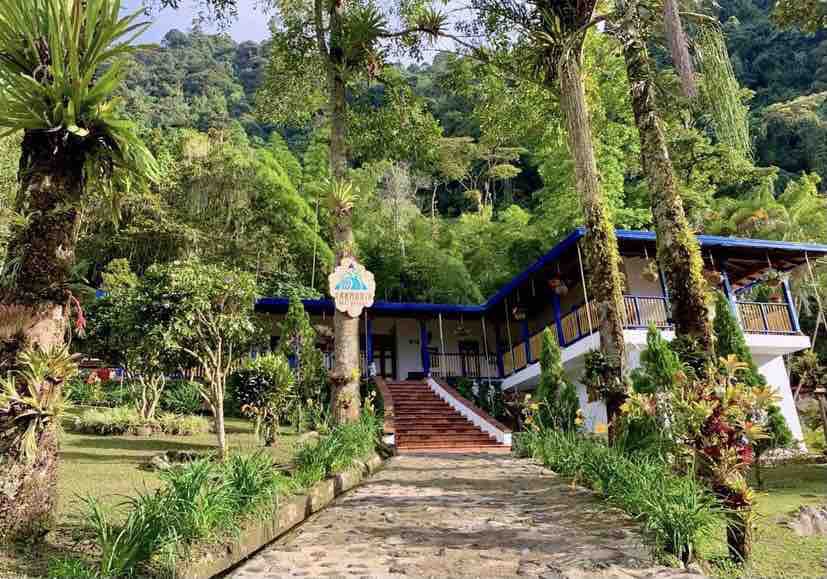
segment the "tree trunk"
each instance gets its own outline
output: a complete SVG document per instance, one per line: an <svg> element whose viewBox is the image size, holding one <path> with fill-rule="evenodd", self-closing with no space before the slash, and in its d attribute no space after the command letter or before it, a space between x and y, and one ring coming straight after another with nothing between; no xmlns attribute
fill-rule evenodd
<svg viewBox="0 0 827 579"><path fill-rule="evenodd" d="M62 133L28 132L23 137L20 170L21 190L16 209L27 216L27 224L13 235L9 245L5 270L12 276L11 282L0 294L2 355L0 368L14 367L19 354L24 348L37 346L45 350L63 345L68 322L66 308L68 297L67 283L74 260L75 232L78 221L78 206L83 189L84 152L74 144L74 137ZM58 437L56 426L51 426L37 434L37 454L31 462L26 462L17 448L8 449L0 480L0 540L37 535L48 529L56 502Z"/></svg>
<svg viewBox="0 0 827 579"><path fill-rule="evenodd" d="M19 351L27 346L39 346L45 350L63 344L67 325L66 307L70 295L67 286L74 263L75 234L79 219L78 207L83 190L84 151L74 143L74 137L63 133L27 132L23 137L20 167L21 193L16 209L28 217L27 224L15 233L9 243L5 268L12 281L0 294L0 302L6 309L0 334L3 340L3 364L13 365Z"/></svg>
<svg viewBox="0 0 827 579"><path fill-rule="evenodd" d="M225 424L223 387L221 392L215 390L213 394L215 399L213 403L214 407L214 413L216 432L219 450L219 456L222 461L227 458L227 446Z"/></svg>
<svg viewBox="0 0 827 579"><path fill-rule="evenodd" d="M360 410L359 320L337 309L334 314L334 332L335 364L331 378L332 386L331 411L335 423L351 422L358 419ZM330 62L328 66L329 101L331 130L330 143L330 158L332 174L337 183L347 178L348 155L346 140L347 136L346 81L342 74L343 67L342 42L342 2L333 2L330 15L331 36ZM354 239L351 210L340 212L333 224L337 266L344 258L354 256Z"/></svg>
<svg viewBox="0 0 827 579"><path fill-rule="evenodd" d="M697 95L697 83L695 77L695 72L688 46L688 42L679 13L679 8L677 0L664 0L664 28L674 66L678 73L684 94L688 99L694 99Z"/></svg>
<svg viewBox="0 0 827 579"><path fill-rule="evenodd" d="M711 352L713 331L707 299L707 284L703 276L703 262L698 242L688 223L679 191L656 104L654 81L646 46L641 35L639 18L636 13L624 19L624 29L620 31L630 88L632 105L640 141L642 164L651 192L651 204L657 237L657 257L664 274L672 303L671 313L676 333L696 339L704 350Z"/></svg>
<svg viewBox="0 0 827 579"><path fill-rule="evenodd" d="M584 246L589 273L587 277L590 300L594 302L598 313L597 323L601 339L601 349L615 366L618 380L622 377L626 362L622 312L624 311L623 282L620 270L620 259L615 231L601 192L592 139L589 114L581 70L582 51L578 50L561 62L559 69L560 83L560 104L566 119L569 147L575 162L575 175L576 189L580 195L585 217L586 230Z"/></svg>

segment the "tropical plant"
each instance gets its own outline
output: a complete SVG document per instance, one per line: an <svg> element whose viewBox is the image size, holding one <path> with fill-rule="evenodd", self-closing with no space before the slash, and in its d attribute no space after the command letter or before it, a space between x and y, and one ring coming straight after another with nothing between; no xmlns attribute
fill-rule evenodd
<svg viewBox="0 0 827 579"><path fill-rule="evenodd" d="M274 445L277 439L281 420L287 416L294 405L302 402L296 401L295 376L286 358L279 354L269 354L251 359L240 369L233 373L230 379L236 400L240 405L241 413L254 421L256 434L261 437L266 445Z"/></svg>
<svg viewBox="0 0 827 579"><path fill-rule="evenodd" d="M58 437L61 416L65 407L62 391L63 384L77 373L76 357L71 355L66 347L55 347L48 351L37 348L21 352L18 369L0 381L0 464L3 474L0 485L0 541L39 532L48 527L56 502Z"/></svg>
<svg viewBox="0 0 827 579"><path fill-rule="evenodd" d="M46 349L63 342L71 310L64 306L73 300L70 285L82 201L89 187L128 174L138 179L157 175L157 162L135 134L132 124L120 118L113 96L127 71L124 57L135 49L133 43L149 25L140 21L142 10L122 17L120 0L11 0L4 4L0 19L0 84L4 87L0 97L0 126L5 136L22 131L20 189L16 206L22 217L12 233L3 273L2 303L23 305L26 322L11 351L16 354L26 343L39 344Z"/></svg>
<svg viewBox="0 0 827 579"><path fill-rule="evenodd" d="M293 369L294 379L296 425L297 431L304 427L306 406L327 404L329 396L326 372L322 353L316 346L317 334L300 299L292 298L286 316L280 327L279 353L290 362Z"/></svg>
<svg viewBox="0 0 827 579"><path fill-rule="evenodd" d="M543 333L542 346L540 364L541 368L540 381L534 397L540 406L534 417L540 427L560 430L568 432L576 430L582 423L579 401L575 387L565 374L560 354L560 350L555 336L550 328L546 328Z"/></svg>
<svg viewBox="0 0 827 579"><path fill-rule="evenodd" d="M746 474L755 459L754 446L767 436L769 410L777 399L770 389L763 385L750 385L745 378L749 375L750 366L733 355L720 359L699 373L682 361L668 346L654 327L649 329L648 343L650 348L643 357L643 365L634 378L635 389L622 408L627 424L644 432L655 431L672 444L664 449L681 472L696 472L717 497L728 518L727 535L731 558L739 562L746 561L750 555L755 514L752 510L754 495L747 482Z"/></svg>

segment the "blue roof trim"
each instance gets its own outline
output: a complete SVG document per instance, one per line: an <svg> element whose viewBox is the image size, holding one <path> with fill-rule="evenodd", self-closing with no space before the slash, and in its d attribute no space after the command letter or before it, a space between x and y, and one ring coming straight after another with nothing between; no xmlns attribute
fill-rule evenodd
<svg viewBox="0 0 827 579"><path fill-rule="evenodd" d="M482 305L460 305L408 302L410 303L377 301L369 310L373 312L398 313L463 314L485 314L501 302L535 273L559 258L585 235L585 229L580 226L528 268L516 276ZM697 238L702 247L733 248L806 252L821 255L827 255L827 245L751 239L708 235L698 235ZM285 298L262 298L257 301L255 310L277 312L286 311L290 301ZM617 240L642 241L656 241L656 233L650 231L616 230ZM306 310L316 313L334 313L334 301L327 299L303 300Z"/></svg>
<svg viewBox="0 0 827 579"><path fill-rule="evenodd" d="M827 245L765 240L707 235L697 235L698 242L704 247L724 247L756 249L809 252L827 255ZM618 239L656 241L656 233L648 231L616 230Z"/></svg>

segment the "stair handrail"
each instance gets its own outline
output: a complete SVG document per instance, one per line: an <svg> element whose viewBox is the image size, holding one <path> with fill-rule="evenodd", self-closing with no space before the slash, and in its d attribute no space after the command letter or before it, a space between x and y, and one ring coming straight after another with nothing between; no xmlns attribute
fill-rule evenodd
<svg viewBox="0 0 827 579"><path fill-rule="evenodd" d="M512 430L491 416L486 412L464 397L455 389L442 380L437 379L432 376L427 378L427 382L432 391L467 419L492 436L499 442L505 445L512 445Z"/></svg>

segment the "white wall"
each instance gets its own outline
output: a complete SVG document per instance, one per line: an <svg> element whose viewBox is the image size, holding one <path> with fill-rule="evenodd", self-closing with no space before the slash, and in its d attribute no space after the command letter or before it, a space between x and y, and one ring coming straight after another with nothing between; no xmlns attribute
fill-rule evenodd
<svg viewBox="0 0 827 579"><path fill-rule="evenodd" d="M638 257L623 257L623 265L627 283L626 293L631 295L646 296L663 296L663 291L659 280L652 281L643 277L643 273L644 269L647 265L647 259Z"/></svg>
<svg viewBox="0 0 827 579"><path fill-rule="evenodd" d="M403 380L407 378L408 374L412 372L422 372L422 368L420 342L420 329L418 320L401 318L396 320L397 370L397 379ZM432 345L437 332L432 331L434 329L429 327L432 333Z"/></svg>
<svg viewBox="0 0 827 579"><path fill-rule="evenodd" d="M786 420L787 424L796 440L803 441L803 435L800 420L796 408L792 391L783 356L756 356L755 361L761 374L766 378L767 382L781 399L778 403Z"/></svg>

